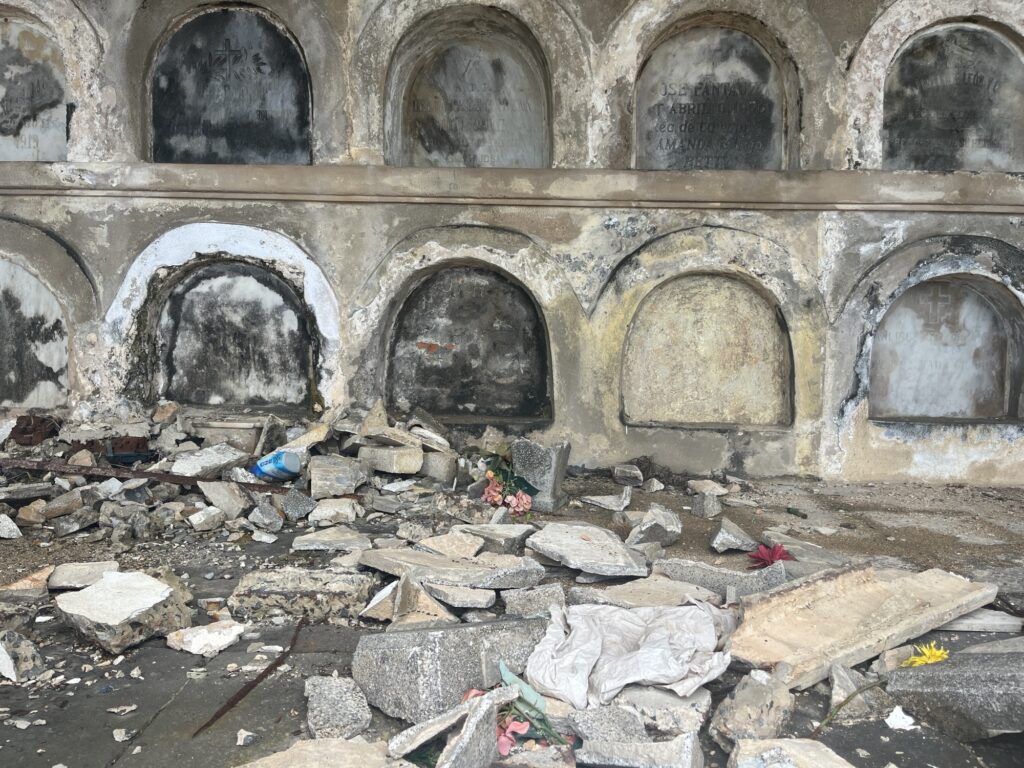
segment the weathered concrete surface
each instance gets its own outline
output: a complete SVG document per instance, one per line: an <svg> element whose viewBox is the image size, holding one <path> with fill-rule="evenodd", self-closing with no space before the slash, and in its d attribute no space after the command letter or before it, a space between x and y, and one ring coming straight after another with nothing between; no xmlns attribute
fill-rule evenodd
<svg viewBox="0 0 1024 768"><path fill-rule="evenodd" d="M585 573L606 576L636 576L645 577L649 574L646 563L638 559L612 531L595 525L550 523L527 540L528 548L569 568L580 570Z"/></svg>
<svg viewBox="0 0 1024 768"><path fill-rule="evenodd" d="M531 558L519 558L514 556L485 553L473 558L451 558L441 555L409 549L393 549L389 550L367 550L360 557L360 564L396 576L409 576L418 580L448 585L488 589L511 589L532 587L539 583L545 574L544 568Z"/></svg>
<svg viewBox="0 0 1024 768"><path fill-rule="evenodd" d="M298 568L284 568L277 570L254 571L244 575L230 597L228 603L232 611L254 620L266 619L277 616L307 617L311 622L355 617L368 600L378 583L376 575L365 573L334 572L330 570L306 570Z"/></svg>
<svg viewBox="0 0 1024 768"><path fill-rule="evenodd" d="M741 739L731 754L727 768L806 768L853 768L852 764L835 754L831 749L817 741L809 739Z"/></svg>

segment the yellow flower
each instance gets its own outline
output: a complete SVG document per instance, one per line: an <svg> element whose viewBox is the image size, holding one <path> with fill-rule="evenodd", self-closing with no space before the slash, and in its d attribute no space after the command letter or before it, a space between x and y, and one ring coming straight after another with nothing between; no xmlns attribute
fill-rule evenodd
<svg viewBox="0 0 1024 768"><path fill-rule="evenodd" d="M917 667L931 664L947 660L949 657L949 652L944 648L938 647L934 641L927 645L919 646L915 646L917 653L902 663L902 667Z"/></svg>

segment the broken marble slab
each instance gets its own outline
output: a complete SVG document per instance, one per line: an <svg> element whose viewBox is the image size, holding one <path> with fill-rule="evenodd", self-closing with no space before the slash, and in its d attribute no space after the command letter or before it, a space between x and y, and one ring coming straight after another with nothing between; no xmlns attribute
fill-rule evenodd
<svg viewBox="0 0 1024 768"><path fill-rule="evenodd" d="M423 450L421 446L411 447L392 447L364 445L359 448L358 459L363 462L372 470L381 473L406 475L419 473L422 468L423 460Z"/></svg>
<svg viewBox="0 0 1024 768"><path fill-rule="evenodd" d="M868 688L853 696L859 690L868 686L869 681L857 671L835 662L830 668L829 679L831 690L830 711L835 710L842 705L835 718L835 722L846 724L883 719L890 714L895 703L881 687Z"/></svg>
<svg viewBox="0 0 1024 768"><path fill-rule="evenodd" d="M773 676L762 670L754 670L741 680L730 694L719 706L712 717L709 727L709 735L727 752L731 752L736 741L742 739L770 739L779 737L795 707L795 699L782 679Z"/></svg>
<svg viewBox="0 0 1024 768"><path fill-rule="evenodd" d="M253 506L253 500L249 493L235 482L211 481L201 481L197 485L211 505L223 511L228 519L235 519L243 514Z"/></svg>
<svg viewBox="0 0 1024 768"><path fill-rule="evenodd" d="M388 628L388 632L398 628L429 627L458 624L460 620L424 589L420 583L406 574L401 577L394 595L394 611L392 617L392 623Z"/></svg>
<svg viewBox="0 0 1024 768"><path fill-rule="evenodd" d="M48 586L50 590L57 591L82 589L95 583L101 579L105 573L119 571L119 565L117 561L99 561L97 562L65 563L57 566L50 575L48 579Z"/></svg>
<svg viewBox="0 0 1024 768"><path fill-rule="evenodd" d="M214 658L222 651L235 644L246 630L246 625L232 620L221 620L210 624L185 628L169 633L166 638L167 644L171 649L202 656L208 659Z"/></svg>
<svg viewBox="0 0 1024 768"><path fill-rule="evenodd" d="M626 608L669 606L678 606L694 601L702 601L717 605L722 604L722 598L714 592L695 585L673 580L661 575L653 575L646 578L635 580L605 588L585 586L574 587L569 590L568 603L572 605L589 603L610 605Z"/></svg>
<svg viewBox="0 0 1024 768"><path fill-rule="evenodd" d="M840 568L851 564L850 559L832 552L820 546L800 540L775 530L769 529L763 532L761 540L768 546L782 545L794 557L796 561L785 561L787 576L791 579L804 577L827 569Z"/></svg>
<svg viewBox="0 0 1024 768"><path fill-rule="evenodd" d="M394 581L376 593L359 613L359 618L363 618L383 622L389 622L393 620L397 589L400 581Z"/></svg>
<svg viewBox="0 0 1024 768"><path fill-rule="evenodd" d="M576 751L576 761L578 766L598 766L602 768L703 768L704 763L702 750L696 734L692 733L679 736L668 742L616 742L596 740L584 743L582 747Z"/></svg>
<svg viewBox="0 0 1024 768"><path fill-rule="evenodd" d="M855 768L852 764L843 759L822 743L811 739L770 739L766 740L742 739L737 742L726 768Z"/></svg>
<svg viewBox="0 0 1024 768"><path fill-rule="evenodd" d="M416 548L455 558L473 558L484 548L484 540L464 532L454 530L445 534L422 539L417 543Z"/></svg>
<svg viewBox="0 0 1024 768"><path fill-rule="evenodd" d="M520 558L512 556L483 553L474 558L452 558L437 554L405 548L406 549L366 550L360 557L360 564L400 577L408 575L422 582L489 589L509 589L535 586L545 577L544 567L530 558Z"/></svg>
<svg viewBox="0 0 1024 768"><path fill-rule="evenodd" d="M647 733L642 719L639 713L633 709L614 704L580 710L574 709L570 711L568 718L573 730L585 743L594 740L616 742L647 742L652 740Z"/></svg>
<svg viewBox="0 0 1024 768"><path fill-rule="evenodd" d="M522 618L545 617L550 615L549 607L553 604L564 608L566 604L566 597L564 589L561 584L554 583L525 589L502 591L501 595L504 602L506 615Z"/></svg>
<svg viewBox="0 0 1024 768"><path fill-rule="evenodd" d="M188 521L192 528L198 532L207 532L215 530L221 527L228 519L227 515L221 510L215 507L209 506L200 509L188 517Z"/></svg>
<svg viewBox="0 0 1024 768"><path fill-rule="evenodd" d="M223 471L243 465L250 457L247 453L225 443L221 443L213 446L179 456L172 464L170 470L172 474L208 479L217 478Z"/></svg>
<svg viewBox="0 0 1024 768"><path fill-rule="evenodd" d="M722 517L719 526L711 541L711 548L720 553L733 550L751 552L757 549L759 543L750 536L739 526L727 518Z"/></svg>
<svg viewBox="0 0 1024 768"><path fill-rule="evenodd" d="M942 631L959 632L983 632L1020 633L1024 625L1024 619L996 610L982 608L964 615L938 628Z"/></svg>
<svg viewBox="0 0 1024 768"><path fill-rule="evenodd" d="M365 462L352 458L334 454L311 456L307 470L310 480L310 487L312 498L317 500L354 494L358 488L370 479Z"/></svg>
<svg viewBox="0 0 1024 768"><path fill-rule="evenodd" d="M492 765L498 758L497 741L495 737L495 725L497 721L497 708L493 700L486 697L477 697L472 699L462 727L457 734L450 737L436 764L436 768L475 768Z"/></svg>
<svg viewBox="0 0 1024 768"><path fill-rule="evenodd" d="M239 768L333 768L417 768L413 764L401 759L396 760L387 756L387 743L325 738L297 742L287 750L244 764Z"/></svg>
<svg viewBox="0 0 1024 768"><path fill-rule="evenodd" d="M631 685L623 689L613 702L619 705L631 708L639 714L648 730L666 737L673 737L699 731L706 720L712 704L711 693L705 688L700 688L691 695L683 697L669 690L653 686Z"/></svg>
<svg viewBox="0 0 1024 768"><path fill-rule="evenodd" d="M244 574L227 602L232 613L254 620L262 620L280 616L299 618L305 617L312 622L356 617L380 583L377 574L358 573L329 569L312 570L290 567L270 570L259 570Z"/></svg>
<svg viewBox="0 0 1024 768"><path fill-rule="evenodd" d="M528 548L565 566L591 574L614 577L647 576L648 572L645 558L641 554L631 551L615 533L605 528L584 524L550 523L528 540Z"/></svg>
<svg viewBox="0 0 1024 768"><path fill-rule="evenodd" d="M292 551L352 552L371 549L373 545L369 537L359 533L352 529L339 525L297 537L292 542Z"/></svg>
<svg viewBox="0 0 1024 768"><path fill-rule="evenodd" d="M21 683L35 678L45 671L44 662L35 645L22 635L14 631L0 631L0 678L5 678L15 683Z"/></svg>
<svg viewBox="0 0 1024 768"><path fill-rule="evenodd" d="M525 541L537 531L536 526L525 524L483 524L481 525L456 525L452 527L452 532L467 534L483 540L482 551L504 554L523 555Z"/></svg>
<svg viewBox="0 0 1024 768"><path fill-rule="evenodd" d="M581 498L582 502L618 513L622 512L628 508L632 499L632 486L625 486L620 494L597 496L586 496Z"/></svg>
<svg viewBox="0 0 1024 768"><path fill-rule="evenodd" d="M430 595L446 605L458 608L473 608L482 609L491 607L496 601L496 594L493 590L435 584L427 582L422 585Z"/></svg>
<svg viewBox="0 0 1024 768"><path fill-rule="evenodd" d="M763 595L751 595L741 601L745 618L729 644L734 657L757 667L770 668L785 661L791 667L786 681L792 687L805 689L826 678L834 661L851 667L875 657L885 649L899 645L993 601L997 593L996 584L976 583L936 568L918 574L861 566L829 571L809 580L780 587Z"/></svg>
<svg viewBox="0 0 1024 768"><path fill-rule="evenodd" d="M669 546L675 543L680 537L682 533L682 525L678 515L659 504L651 504L650 508L641 521L630 533L626 540L626 544L631 546L647 544L657 544L663 546Z"/></svg>
<svg viewBox="0 0 1024 768"><path fill-rule="evenodd" d="M372 714L365 697L353 679L336 676L316 676L305 679L304 692L307 702L307 726L312 736L317 739L333 738L350 739L366 731L371 724Z"/></svg>
<svg viewBox="0 0 1024 768"><path fill-rule="evenodd" d="M730 569L720 568L696 561L680 559L661 559L653 565L653 573L663 575L674 580L702 587L724 599L730 590L734 590L737 596L759 593L779 586L786 582L786 573L782 563L776 563L763 569L752 571L735 571Z"/></svg>
<svg viewBox="0 0 1024 768"><path fill-rule="evenodd" d="M332 525L353 523L365 513L362 507L355 499L341 498L329 498L320 500L315 508L310 514L308 518L309 523L318 527L327 527Z"/></svg>
<svg viewBox="0 0 1024 768"><path fill-rule="evenodd" d="M140 572L107 572L94 584L82 590L58 595L55 599L57 607L66 622L83 637L111 653L116 654L153 636L163 635L191 625L191 613L179 593L166 583Z"/></svg>
<svg viewBox="0 0 1024 768"><path fill-rule="evenodd" d="M394 757L403 757L454 728L464 719L473 707L476 699L471 699L461 703L437 716L408 728L392 737L388 743L388 753ZM518 688L503 685L477 698L487 699L498 707L502 707L516 700L520 694Z"/></svg>

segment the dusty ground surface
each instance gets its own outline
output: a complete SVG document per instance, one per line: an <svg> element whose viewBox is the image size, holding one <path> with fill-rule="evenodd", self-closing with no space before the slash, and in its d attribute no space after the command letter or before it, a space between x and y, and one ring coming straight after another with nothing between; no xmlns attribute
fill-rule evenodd
<svg viewBox="0 0 1024 768"><path fill-rule="evenodd" d="M57 622L37 622L30 632L61 679L26 688L0 682L0 766L90 768L101 766L205 766L235 766L284 748L304 731L303 679L313 674L348 673L357 638L371 627L317 626L304 629L287 663L214 726L194 739L191 734L291 641L294 626L256 626L241 642L210 661L167 649L163 640L153 640L125 653L119 662L83 644ZM1011 604L1020 609L1024 585L1024 489L838 484L796 480L744 484L737 497L754 505L726 507L724 514L756 537L767 527L787 525L792 535L853 558L922 568L937 567L998 582ZM140 543L125 551L115 551L109 542L89 543L73 538L54 542L38 537L0 543L0 584L48 564L117 558L123 570L168 566L185 579L196 598L228 596L242 574L264 565L324 563L330 554L291 555L288 529L274 545L223 541L224 534L177 533L173 540ZM858 768L962 768L1007 768L1024 765L1024 736L1010 736L962 746L926 726L910 732L893 731L881 723L829 728L821 739ZM746 567L744 554L717 555L707 545L718 524L685 514L691 498L673 484L659 493L634 493L634 509L654 500L683 514L684 537L665 553L739 569ZM798 694L799 707L785 735L806 736L828 711L827 685ZM611 479L599 476L570 477L567 488L574 497L622 491ZM566 514L616 528L611 513L573 501ZM950 649L1001 637L982 633L931 633ZM377 715L367 740L396 732L402 726ZM708 767L724 766L728 758L713 744L705 744ZM739 678L732 672L710 686L717 701ZM258 734L251 747L234 746L239 728ZM137 732L131 740L120 744L112 735L118 727ZM124 716L107 711L125 704L138 708ZM22 731L11 723L16 719L34 723ZM665 482L681 484L682 478L665 478Z"/></svg>

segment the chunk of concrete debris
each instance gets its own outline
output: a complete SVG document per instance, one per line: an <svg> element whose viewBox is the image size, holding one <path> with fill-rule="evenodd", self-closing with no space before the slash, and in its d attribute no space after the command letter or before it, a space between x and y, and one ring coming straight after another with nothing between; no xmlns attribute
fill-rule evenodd
<svg viewBox="0 0 1024 768"><path fill-rule="evenodd" d="M420 583L406 575L401 578L395 594L394 609L391 625L388 631L399 628L429 627L459 624L459 618L453 614L425 590Z"/></svg>
<svg viewBox="0 0 1024 768"><path fill-rule="evenodd" d="M35 607L29 604L9 602L0 602L0 631L10 630L17 631L31 623L35 617L37 612Z"/></svg>
<svg viewBox="0 0 1024 768"><path fill-rule="evenodd" d="M519 438L512 443L511 450L513 471L539 491L533 497L533 510L545 513L555 512L565 505L569 496L563 491L562 486L571 450L571 443L563 442L551 447L546 447L525 438Z"/></svg>
<svg viewBox="0 0 1024 768"><path fill-rule="evenodd" d="M620 494L596 496L585 496L581 498L581 502L618 513L622 512L628 508L632 499L632 486L625 486Z"/></svg>
<svg viewBox="0 0 1024 768"><path fill-rule="evenodd" d="M243 514L254 505L252 499L247 491L234 482L208 481L202 481L197 484L199 488L211 505L223 511L228 519L235 519Z"/></svg>
<svg viewBox="0 0 1024 768"><path fill-rule="evenodd" d="M822 743L809 739L742 739L737 742L731 755L727 768L854 768L854 766L842 758Z"/></svg>
<svg viewBox="0 0 1024 768"><path fill-rule="evenodd" d="M360 557L360 564L396 576L408 575L422 582L490 589L509 589L535 586L545 577L544 567L530 558L484 553L474 558L456 559L437 554L410 549L378 549L364 552Z"/></svg>
<svg viewBox="0 0 1024 768"><path fill-rule="evenodd" d="M458 454L452 451L429 451L424 451L420 474L433 479L446 486L451 486L458 474Z"/></svg>
<svg viewBox="0 0 1024 768"><path fill-rule="evenodd" d="M710 710L712 701L710 692L705 688L700 688L692 694L686 697L680 696L671 691L652 686L642 685L627 686L615 699L615 703L630 708L639 714L645 727L651 731L661 735L671 737L699 731L703 725Z"/></svg>
<svg viewBox="0 0 1024 768"><path fill-rule="evenodd" d="M593 741L630 742L646 742L651 740L646 731L641 716L635 710L613 704L582 710L575 709L570 712L568 718L575 733L585 742Z"/></svg>
<svg viewBox="0 0 1024 768"><path fill-rule="evenodd" d="M387 744L382 742L369 743L359 740L329 739L315 739L304 741L299 741L286 750L246 764L240 768L324 768L328 766L332 768L416 768L413 764L403 760L395 761L387 756Z"/></svg>
<svg viewBox="0 0 1024 768"><path fill-rule="evenodd" d="M716 567L699 562L681 559L661 559L654 564L653 571L674 580L703 587L723 598L727 596L728 590L734 590L737 596L749 595L765 591L779 586L786 581L785 570L781 562L756 571L737 571Z"/></svg>
<svg viewBox="0 0 1024 768"><path fill-rule="evenodd" d="M648 575L648 569L643 557L632 551L610 530L596 526L558 523L551 523L528 540L528 548L565 566L591 574L620 577Z"/></svg>
<svg viewBox="0 0 1024 768"><path fill-rule="evenodd" d="M537 531L537 527L527 524L481 524L479 525L456 525L452 527L452 532L464 533L484 540L482 551L492 552L498 554L509 554L522 555L526 540Z"/></svg>
<svg viewBox="0 0 1024 768"><path fill-rule="evenodd" d="M285 493L271 496L271 502L278 511L290 522L295 522L307 518L317 506L317 502L294 488Z"/></svg>
<svg viewBox="0 0 1024 768"><path fill-rule="evenodd" d="M243 465L249 458L248 454L226 443L223 443L180 456L173 463L170 470L172 474L208 479L217 478L223 471Z"/></svg>
<svg viewBox="0 0 1024 768"><path fill-rule="evenodd" d="M625 541L629 546L653 543L663 546L669 546L677 541L682 533L682 525L678 515L659 504L652 504L649 510L644 516L641 523L632 530Z"/></svg>
<svg viewBox="0 0 1024 768"><path fill-rule="evenodd" d="M318 527L328 527L332 525L353 523L363 514L363 508L356 500L345 498L330 498L320 500L314 510L309 514L308 522Z"/></svg>
<svg viewBox="0 0 1024 768"><path fill-rule="evenodd" d="M849 724L866 721L883 719L891 712L894 702L880 687L868 688L869 682L862 674L836 662L830 667L829 679L831 690L830 711L842 706L835 718L836 723Z"/></svg>
<svg viewBox="0 0 1024 768"><path fill-rule="evenodd" d="M703 768L703 756L697 735L690 733L666 742L616 742L596 740L584 743L583 747L576 751L576 760L578 766L599 766L605 768Z"/></svg>
<svg viewBox="0 0 1024 768"><path fill-rule="evenodd" d="M497 742L495 736L495 724L497 720L497 709L494 701L485 697L478 697L471 700L464 724L459 732L449 739L436 764L436 768L474 768L492 765L498 758Z"/></svg>
<svg viewBox="0 0 1024 768"><path fill-rule="evenodd" d="M503 685L479 697L465 701L437 716L417 724L393 736L388 743L388 753L394 757L403 757L454 728L466 718L479 699L485 699L500 708L516 700L519 695L518 688Z"/></svg>
<svg viewBox="0 0 1024 768"><path fill-rule="evenodd" d="M430 595L446 605L458 608L473 608L482 609L491 607L496 601L496 594L493 590L428 583L423 583L423 587Z"/></svg>
<svg viewBox="0 0 1024 768"><path fill-rule="evenodd" d="M561 584L548 584L527 589L513 590L505 590L501 594L506 610L506 615L523 618L546 617L550 615L549 607L553 604L565 608L566 602L565 591Z"/></svg>
<svg viewBox="0 0 1024 768"><path fill-rule="evenodd" d="M195 531L206 532L215 530L221 527L228 520L227 516L223 511L216 507L210 507L202 508L188 517L188 521Z"/></svg>
<svg viewBox="0 0 1024 768"><path fill-rule="evenodd" d="M916 717L923 719L959 741L974 741L1000 734L1024 732L1024 654L958 653L940 663L894 670L888 677L887 692Z"/></svg>
<svg viewBox="0 0 1024 768"><path fill-rule="evenodd" d="M73 489L53 499L45 504L41 511L41 516L46 520L51 520L75 513L99 500L99 495L92 491L84 491L80 489Z"/></svg>
<svg viewBox="0 0 1024 768"><path fill-rule="evenodd" d="M613 466L612 475L615 482L621 485L640 487L644 482L643 474L639 467L629 464L621 464Z"/></svg>
<svg viewBox="0 0 1024 768"><path fill-rule="evenodd" d="M265 544L271 544L277 541L279 537L277 535L261 530L256 530L252 532L251 537L254 542Z"/></svg>
<svg viewBox="0 0 1024 768"><path fill-rule="evenodd" d="M76 512L51 520L55 537L64 537L87 529L99 523L100 513L94 509L90 508L84 508Z"/></svg>
<svg viewBox="0 0 1024 768"><path fill-rule="evenodd" d="M227 602L232 613L253 620L269 619L275 616L305 617L312 622L355 617L367 602L379 582L375 575L366 573L337 572L330 569L315 570L288 567L274 570L257 570L244 575Z"/></svg>
<svg viewBox="0 0 1024 768"><path fill-rule="evenodd" d="M20 683L33 679L45 671L44 662L35 645L22 635L15 631L0 631L0 676L15 683Z"/></svg>
<svg viewBox="0 0 1024 768"><path fill-rule="evenodd" d="M46 598L48 594L48 580L55 567L51 565L42 568L29 575L0 587L0 601L17 603L22 602L32 602Z"/></svg>
<svg viewBox="0 0 1024 768"><path fill-rule="evenodd" d="M0 539L5 539L10 540L20 538L22 535L20 530L11 517L6 514L0 514Z"/></svg>
<svg viewBox="0 0 1024 768"><path fill-rule="evenodd" d="M55 591L83 589L94 584L102 578L105 573L119 571L119 565L117 561L101 561L97 562L67 563L57 566L50 575L48 581L48 588Z"/></svg>
<svg viewBox="0 0 1024 768"><path fill-rule="evenodd" d="M180 651L202 656L208 659L214 658L222 651L235 644L246 630L246 625L232 620L222 620L206 625L192 627L174 631L168 634L166 639L168 647Z"/></svg>
<svg viewBox="0 0 1024 768"><path fill-rule="evenodd" d="M423 463L423 451L421 447L393 447L371 446L366 445L359 448L358 458L374 471L390 474L410 475L419 473Z"/></svg>
<svg viewBox="0 0 1024 768"><path fill-rule="evenodd" d="M417 549L427 550L454 558L473 558L483 549L485 543L483 539L455 529L461 526L456 526L449 533L420 540L417 544Z"/></svg>
<svg viewBox="0 0 1024 768"><path fill-rule="evenodd" d="M107 572L94 584L80 591L62 594L55 597L57 607L66 622L86 639L95 643L110 653L116 654L153 636L163 635L191 625L191 613L179 594L166 583L140 572Z"/></svg>
<svg viewBox="0 0 1024 768"><path fill-rule="evenodd" d="M307 725L312 736L317 739L332 738L349 739L361 734L369 728L372 716L365 696L352 679L334 676L315 676L305 680L304 692L307 702Z"/></svg>
<svg viewBox="0 0 1024 768"><path fill-rule="evenodd" d="M687 486L688 490L694 494L711 494L715 496L724 496L729 493L728 489L717 482L709 479L695 479L688 481Z"/></svg>
<svg viewBox="0 0 1024 768"><path fill-rule="evenodd" d="M273 533L277 533L283 528L284 522L283 516L266 497L261 497L258 502L255 509L249 514L248 519L251 523L259 528Z"/></svg>
<svg viewBox="0 0 1024 768"><path fill-rule="evenodd" d="M1024 619L996 610L982 608L957 618L941 627L941 631L962 632L985 632L1020 633L1024 627Z"/></svg>
<svg viewBox="0 0 1024 768"><path fill-rule="evenodd" d="M677 606L686 604L692 601L700 601L718 605L722 603L722 597L711 591L698 586L674 580L661 575L653 575L647 578L635 580L605 588L585 586L574 587L569 591L568 602L572 605L589 603L610 605L626 608L669 606Z"/></svg>
<svg viewBox="0 0 1024 768"><path fill-rule="evenodd" d="M772 667L783 661L792 666L787 681L791 687L807 688L824 679L833 661L852 667L882 652L991 602L997 594L997 585L971 582L961 577L938 569L915 573L862 566L831 572L811 581L789 585L762 596L751 596L743 600L744 620L731 642L732 655L757 667Z"/></svg>
<svg viewBox="0 0 1024 768"><path fill-rule="evenodd" d="M711 541L711 548L720 553L735 550L749 552L756 550L759 543L750 536L739 526L727 518L722 518L718 528Z"/></svg>
<svg viewBox="0 0 1024 768"><path fill-rule="evenodd" d="M718 496L711 493L701 493L692 498L690 511L692 516L704 519L712 519L718 516L722 511L722 506Z"/></svg>
<svg viewBox="0 0 1024 768"><path fill-rule="evenodd" d="M353 676L371 704L391 716L418 723L437 716L460 703L463 693L471 688L487 689L499 682L498 662L503 660L512 672L518 674L525 668L527 660L546 630L547 622L543 620L519 620L461 625L441 629L407 630L361 636L352 663Z"/></svg>
<svg viewBox="0 0 1024 768"><path fill-rule="evenodd" d="M665 486L661 481L656 478L648 478L640 485L641 490L647 493L655 493L664 490Z"/></svg>
<svg viewBox="0 0 1024 768"><path fill-rule="evenodd" d="M394 581L376 593L359 613L359 618L383 622L393 621L397 591L400 581Z"/></svg>
<svg viewBox="0 0 1024 768"><path fill-rule="evenodd" d="M712 717L709 728L709 735L727 752L731 752L736 741L743 739L773 739L780 735L795 706L795 699L783 682L764 671L754 670L745 677L719 706Z"/></svg>
<svg viewBox="0 0 1024 768"><path fill-rule="evenodd" d="M367 482L369 478L365 462L353 458L331 454L314 456L310 458L308 469L312 499L317 500L355 494L359 486Z"/></svg>
<svg viewBox="0 0 1024 768"><path fill-rule="evenodd" d="M336 526L297 537L293 540L292 551L308 551L351 552L372 549L372 542L368 537L344 526Z"/></svg>

